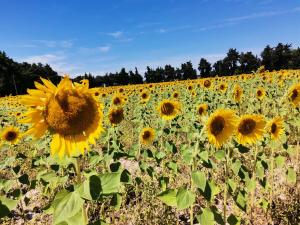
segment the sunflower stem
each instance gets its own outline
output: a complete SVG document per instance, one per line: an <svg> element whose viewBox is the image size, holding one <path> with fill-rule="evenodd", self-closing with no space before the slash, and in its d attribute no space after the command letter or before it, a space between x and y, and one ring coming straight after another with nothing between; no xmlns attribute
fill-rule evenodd
<svg viewBox="0 0 300 225"><path fill-rule="evenodd" d="M225 178L224 185L223 202L223 216L224 224L226 224L227 214L227 190L228 174L228 164L229 152L227 148L225 148L225 159L224 174Z"/></svg>
<svg viewBox="0 0 300 225"><path fill-rule="evenodd" d="M270 205L270 208L272 208L273 200L273 192L274 176L274 147L272 147L271 150L271 161L270 176L270 197L269 201ZM270 215L270 221L272 225L272 218Z"/></svg>
<svg viewBox="0 0 300 225"><path fill-rule="evenodd" d="M253 219L252 217L253 215L254 201L256 186L256 166L258 150L258 148L256 145L255 150L254 159L253 170L252 168L253 174L251 179L252 183L255 183L253 190L252 189L250 194L251 195L250 200L250 222L251 224Z"/></svg>
<svg viewBox="0 0 300 225"><path fill-rule="evenodd" d="M77 158L76 159L76 166L75 167L77 179L77 183L80 184L81 184L82 180L81 179L81 170L79 161L79 157Z"/></svg>
<svg viewBox="0 0 300 225"><path fill-rule="evenodd" d="M193 159L190 171L190 182L191 190L193 193L194 189L194 185L192 177L192 172L194 171L195 167L195 160L193 157ZM193 203L190 207L190 225L193 225L194 224L193 221L194 220L193 209L194 204Z"/></svg>

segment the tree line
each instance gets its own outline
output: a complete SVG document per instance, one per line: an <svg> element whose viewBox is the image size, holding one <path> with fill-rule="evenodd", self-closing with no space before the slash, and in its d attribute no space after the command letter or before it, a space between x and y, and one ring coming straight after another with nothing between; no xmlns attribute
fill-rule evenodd
<svg viewBox="0 0 300 225"><path fill-rule="evenodd" d="M206 58L201 58L196 71L193 65L190 61L181 64L181 66L176 68L171 65L166 65L163 67L151 68L148 66L144 74L140 74L137 68L133 71L129 69L128 73L124 67L118 72L95 76L89 73L86 73L73 79L75 81L79 81L83 79L88 79L91 87L136 84L161 82L178 80L195 79L199 77L205 78L208 77L236 75L246 73L250 73L257 70L263 64L266 70L270 71L284 69L300 69L300 48L292 48L292 44L284 44L280 43L274 47L266 46L259 56L255 55L250 51L246 52L240 52L236 49L230 48L224 58L212 64ZM39 81L39 77L47 78L57 85L61 78L48 64L44 65L40 63L36 64L30 64L25 62L21 63L16 62L7 56L5 52L0 52L0 96L12 94L13 95L26 93L27 88L34 88L34 81Z"/></svg>

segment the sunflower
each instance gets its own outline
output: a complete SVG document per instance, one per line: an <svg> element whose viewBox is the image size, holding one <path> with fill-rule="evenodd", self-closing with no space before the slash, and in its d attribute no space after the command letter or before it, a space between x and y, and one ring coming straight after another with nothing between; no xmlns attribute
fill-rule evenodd
<svg viewBox="0 0 300 225"><path fill-rule="evenodd" d="M196 95L197 95L195 91L191 91L191 93L192 97L196 97Z"/></svg>
<svg viewBox="0 0 300 225"><path fill-rule="evenodd" d="M291 87L288 93L288 97L291 103L296 107L299 105L300 101L300 83L298 84L297 84Z"/></svg>
<svg viewBox="0 0 300 225"><path fill-rule="evenodd" d="M249 144L253 144L255 143L263 137L265 127L266 123L262 115L243 115L240 119L237 128L237 133L236 138L238 142L239 143L243 145Z"/></svg>
<svg viewBox="0 0 300 225"><path fill-rule="evenodd" d="M179 96L179 94L176 90L174 93L173 91L172 97L174 98L178 98Z"/></svg>
<svg viewBox="0 0 300 225"><path fill-rule="evenodd" d="M219 86L219 90L224 93L225 92L226 92L228 85L225 83L221 83Z"/></svg>
<svg viewBox="0 0 300 225"><path fill-rule="evenodd" d="M112 105L117 106L121 106L124 102L123 96L122 96L119 94L115 94L112 98Z"/></svg>
<svg viewBox="0 0 300 225"><path fill-rule="evenodd" d="M0 134L0 139L1 141L0 146L5 142L12 144L17 144L19 141L21 137L21 135L19 129L15 127L9 126L10 127L6 127Z"/></svg>
<svg viewBox="0 0 300 225"><path fill-rule="evenodd" d="M102 124L103 115L102 112L102 106L98 104L89 86L88 80L81 83L72 83L68 77L64 77L56 87L51 81L41 78L43 84L35 82L35 87L38 89L28 89L28 95L22 97L21 103L31 107L31 109L25 114L25 118L21 122L34 124L25 134L33 135L35 138L39 138L44 135L48 129L53 135L52 141L50 146L52 155L57 155L61 158L66 155L69 156L75 156L89 149L89 144L95 144L95 139L98 138L103 129Z"/></svg>
<svg viewBox="0 0 300 225"><path fill-rule="evenodd" d="M153 142L155 138L155 132L153 128L147 127L148 128L143 128L140 134L140 142L144 145L151 145Z"/></svg>
<svg viewBox="0 0 300 225"><path fill-rule="evenodd" d="M166 120L170 120L176 117L181 110L181 106L179 102L177 101L166 99L161 102L160 103L157 109L159 113L162 118L162 119Z"/></svg>
<svg viewBox="0 0 300 225"><path fill-rule="evenodd" d="M236 84L238 85L235 85L233 93L233 98L235 102L240 102L243 94L243 89L239 86L241 85Z"/></svg>
<svg viewBox="0 0 300 225"><path fill-rule="evenodd" d="M279 117L273 119L268 123L267 128L269 129L267 129L270 134L272 139L275 140L277 140L283 135L284 131L283 123L283 119Z"/></svg>
<svg viewBox="0 0 300 225"><path fill-rule="evenodd" d="M147 102L150 98L150 94L146 91L143 91L140 95L142 103L143 103Z"/></svg>
<svg viewBox="0 0 300 225"><path fill-rule="evenodd" d="M257 99L261 100L265 97L266 93L264 88L261 87L256 90L256 95Z"/></svg>
<svg viewBox="0 0 300 225"><path fill-rule="evenodd" d="M120 107L116 108L111 108L109 111L108 118L110 122L112 125L116 125L120 123L121 123L124 118L124 110Z"/></svg>
<svg viewBox="0 0 300 225"><path fill-rule="evenodd" d="M203 84L205 88L210 88L212 84L211 85L211 81L207 79L208 80L205 80Z"/></svg>
<svg viewBox="0 0 300 225"><path fill-rule="evenodd" d="M209 142L219 148L230 139L230 138L234 133L236 129L236 126L237 118L234 111L232 110L224 109L220 109L216 111L209 117L209 118L206 125L206 129L208 137Z"/></svg>
<svg viewBox="0 0 300 225"><path fill-rule="evenodd" d="M200 104L197 108L197 112L198 116L202 117L203 116L207 114L208 105L204 103L205 104Z"/></svg>

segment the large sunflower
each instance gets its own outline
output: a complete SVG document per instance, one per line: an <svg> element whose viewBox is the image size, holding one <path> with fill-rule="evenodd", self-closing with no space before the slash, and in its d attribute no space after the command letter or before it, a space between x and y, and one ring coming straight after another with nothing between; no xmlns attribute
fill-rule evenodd
<svg viewBox="0 0 300 225"><path fill-rule="evenodd" d="M178 115L181 110L181 104L177 101L166 99L162 101L161 101L157 109L161 117L165 120L170 120L174 118Z"/></svg>
<svg viewBox="0 0 300 225"><path fill-rule="evenodd" d="M296 107L300 104L300 83L298 84L297 84L291 87L288 94L289 99L292 104Z"/></svg>
<svg viewBox="0 0 300 225"><path fill-rule="evenodd" d="M102 106L98 104L92 92L89 88L88 80L85 80L81 83L72 83L68 77L64 77L56 87L51 81L41 78L43 84L35 82L35 87L38 89L28 89L28 95L22 97L22 103L32 108L25 114L26 118L20 121L26 123L31 123L34 125L25 133L33 135L36 138L40 138L48 129L53 135L52 141L50 146L52 155L57 154L61 159L64 155L75 156L89 149L89 144L95 144L95 139L98 138L102 130L102 121L103 117L102 110Z"/></svg>
<svg viewBox="0 0 300 225"><path fill-rule="evenodd" d="M150 98L150 93L149 95L148 91L143 91L140 95L141 101L142 103L146 103Z"/></svg>
<svg viewBox="0 0 300 225"><path fill-rule="evenodd" d="M151 145L153 142L155 138L155 132L153 128L147 127L145 128L143 128L140 134L140 140L141 144L146 145Z"/></svg>
<svg viewBox="0 0 300 225"><path fill-rule="evenodd" d="M18 128L10 126L5 128L4 129L0 134L0 146L6 142L7 143L13 144L17 144L19 141L21 137L21 134Z"/></svg>
<svg viewBox="0 0 300 225"><path fill-rule="evenodd" d="M236 126L237 118L234 111L226 109L220 109L216 111L209 117L209 118L206 125L206 129L208 137L210 143L214 145L218 148L220 148L223 144L227 142L234 133L236 129Z"/></svg>
<svg viewBox="0 0 300 225"><path fill-rule="evenodd" d="M265 130L264 130L266 123L262 115L243 115L240 119L237 127L237 131L236 138L238 142L239 143L243 145L249 144L253 144L255 143L262 138Z"/></svg>
<svg viewBox="0 0 300 225"><path fill-rule="evenodd" d="M284 131L283 123L283 119L279 117L277 117L273 119L268 123L267 128L268 132L270 133L271 137L273 140L277 140L283 135Z"/></svg>

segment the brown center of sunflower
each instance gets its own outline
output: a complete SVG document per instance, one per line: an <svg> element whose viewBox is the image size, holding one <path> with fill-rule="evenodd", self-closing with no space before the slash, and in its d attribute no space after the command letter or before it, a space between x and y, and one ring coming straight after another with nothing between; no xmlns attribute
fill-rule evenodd
<svg viewBox="0 0 300 225"><path fill-rule="evenodd" d="M121 103L121 99L119 97L115 97L113 100L113 104L115 105L119 105Z"/></svg>
<svg viewBox="0 0 300 225"><path fill-rule="evenodd" d="M211 82L209 80L205 80L204 82L204 86L207 88L209 88L211 86Z"/></svg>
<svg viewBox="0 0 300 225"><path fill-rule="evenodd" d="M188 86L188 90L192 90L192 86Z"/></svg>
<svg viewBox="0 0 300 225"><path fill-rule="evenodd" d="M257 91L257 96L260 97L262 96L262 91L260 90Z"/></svg>
<svg viewBox="0 0 300 225"><path fill-rule="evenodd" d="M298 92L295 88L292 92L291 99L294 100L296 99L298 95Z"/></svg>
<svg viewBox="0 0 300 225"><path fill-rule="evenodd" d="M111 111L109 115L109 119L112 124L118 124L124 119L124 115L123 110L122 108L117 108L119 109L115 109Z"/></svg>
<svg viewBox="0 0 300 225"><path fill-rule="evenodd" d="M99 96L99 92L95 92L95 96Z"/></svg>
<svg viewBox="0 0 300 225"><path fill-rule="evenodd" d="M13 131L8 131L5 135L5 140L8 141L14 141L17 137L17 133Z"/></svg>
<svg viewBox="0 0 300 225"><path fill-rule="evenodd" d="M77 135L82 134L86 131L93 126L93 124L98 122L99 116L97 104L91 95L87 93L81 93L76 90L62 90L57 93L57 95L52 97L51 98L46 106L45 115L45 119L50 128L57 133L64 135Z"/></svg>
<svg viewBox="0 0 300 225"><path fill-rule="evenodd" d="M161 108L161 110L162 114L169 115L170 115L174 112L174 108L175 109L173 104L168 102L166 103L164 103Z"/></svg>
<svg viewBox="0 0 300 225"><path fill-rule="evenodd" d="M199 115L202 115L204 112L204 108L203 107L199 107L198 111Z"/></svg>
<svg viewBox="0 0 300 225"><path fill-rule="evenodd" d="M251 134L254 130L256 126L256 122L252 119L247 119L243 120L239 125L238 130L242 135L247 135Z"/></svg>
<svg viewBox="0 0 300 225"><path fill-rule="evenodd" d="M272 123L271 128L271 133L274 134L275 133L277 129L277 125L274 123Z"/></svg>
<svg viewBox="0 0 300 225"><path fill-rule="evenodd" d="M174 93L173 96L175 98L177 98L178 97L178 93Z"/></svg>
<svg viewBox="0 0 300 225"><path fill-rule="evenodd" d="M223 85L220 85L220 89L223 90L225 89L225 85L221 84Z"/></svg>
<svg viewBox="0 0 300 225"><path fill-rule="evenodd" d="M147 93L143 93L142 96L143 99L146 99L148 97Z"/></svg>
<svg viewBox="0 0 300 225"><path fill-rule="evenodd" d="M215 117L210 126L211 132L214 136L216 136L220 134L223 130L225 126L225 121L223 117L219 116Z"/></svg>
<svg viewBox="0 0 300 225"><path fill-rule="evenodd" d="M150 138L151 136L151 132L147 130L145 131L144 132L142 136L143 139L146 140Z"/></svg>

